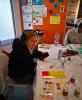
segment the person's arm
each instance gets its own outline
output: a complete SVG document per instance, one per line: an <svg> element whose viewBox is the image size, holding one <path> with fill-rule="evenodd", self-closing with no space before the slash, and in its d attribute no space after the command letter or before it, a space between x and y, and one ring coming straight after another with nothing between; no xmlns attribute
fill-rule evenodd
<svg viewBox="0 0 82 100"><path fill-rule="evenodd" d="M68 34L67 40L67 44L68 44L72 43L70 42L70 38Z"/></svg>
<svg viewBox="0 0 82 100"><path fill-rule="evenodd" d="M43 59L49 56L50 55L46 52L44 53L40 51L36 50L35 52L34 50L34 56L39 59L41 60L45 60Z"/></svg>
<svg viewBox="0 0 82 100"><path fill-rule="evenodd" d="M70 44L70 34L71 30L72 29L68 30L65 36L63 44L66 45L66 44Z"/></svg>

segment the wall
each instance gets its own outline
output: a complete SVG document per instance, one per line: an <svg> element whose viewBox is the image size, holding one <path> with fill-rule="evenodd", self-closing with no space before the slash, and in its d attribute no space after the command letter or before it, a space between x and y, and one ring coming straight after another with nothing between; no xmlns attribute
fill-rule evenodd
<svg viewBox="0 0 82 100"><path fill-rule="evenodd" d="M75 24L77 22L77 18L81 18L82 17L82 7L81 6L82 6L82 1L81 0L74 0L75 2L72 1L72 0L68 0L68 6L67 6L67 16L66 16L66 23L72 23ZM65 35L67 33L68 30L74 27L74 26L71 26L70 25L68 26L66 25L66 28L65 28ZM70 18L70 19L69 18ZM68 19L69 19L69 20Z"/></svg>
<svg viewBox="0 0 82 100"><path fill-rule="evenodd" d="M79 6L80 4L80 0L68 0L67 15L66 18L66 23L76 23L78 15Z"/></svg>
<svg viewBox="0 0 82 100"><path fill-rule="evenodd" d="M34 29L40 29L44 30L45 36L44 34L45 42L48 43L53 43L54 41L54 34L57 32L61 33L60 34L60 41L62 44L64 32L65 23L66 15L67 6L66 8L67 4L67 0L63 0L65 1L64 6L65 4L65 12L61 14L61 21L60 25L50 25L49 22L49 16L50 18L49 14L48 17L44 18L44 25L42 26L34 26ZM53 6L54 5L47 2L49 1L45 0L45 5L46 3L49 8L48 7L48 12L50 8L51 9ZM59 9L58 9L54 12L57 13L61 10ZM56 1L58 0L54 0Z"/></svg>
<svg viewBox="0 0 82 100"><path fill-rule="evenodd" d="M78 18L82 18L82 0L80 0L80 5L78 14Z"/></svg>
<svg viewBox="0 0 82 100"><path fill-rule="evenodd" d="M59 25L55 25L54 23L54 25L50 25L50 21L49 23L50 19L50 15L48 13L48 16L43 18L43 22L44 24L40 26L41 25L37 26L34 26L34 29L39 29L43 30L45 34L44 35L44 41L47 43L53 43L54 41L54 36L56 32L59 32L60 36L60 43L64 42L63 41L64 32L65 24L66 15L67 9L67 1L69 0L64 0L64 3L59 5L65 6L65 8L64 13L61 13L60 12L60 8L59 6L57 10L54 10L55 14L59 14L59 12L61 15L61 23ZM54 9L53 4L52 2L51 4L48 0L44 0L44 4L48 6L48 11L49 13L49 9ZM22 30L25 30L23 28L23 24L22 11L21 4L20 6L21 20L22 26ZM56 4L58 0L55 0L54 4L55 2Z"/></svg>

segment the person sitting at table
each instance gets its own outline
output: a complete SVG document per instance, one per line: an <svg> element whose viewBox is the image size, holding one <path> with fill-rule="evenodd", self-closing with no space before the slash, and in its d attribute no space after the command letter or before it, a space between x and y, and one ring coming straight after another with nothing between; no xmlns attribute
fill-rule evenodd
<svg viewBox="0 0 82 100"><path fill-rule="evenodd" d="M16 38L13 42L13 46L12 47L13 49L9 57L8 72L9 77L15 81L16 83L23 84L28 84L26 85L30 84L32 87L33 84L34 77L36 73L35 71L37 63L37 59L39 58L40 60L44 60L44 58L48 56L48 53L47 52L43 53L37 50L37 35L35 31L31 30L25 30L21 36L20 38ZM28 89L28 91L30 95L28 96L29 98L32 97L32 93L29 92L32 91ZM31 99L27 99L25 100L29 100ZM32 88L31 86L31 90ZM18 98L17 100L19 100Z"/></svg>
<svg viewBox="0 0 82 100"><path fill-rule="evenodd" d="M64 45L69 44L82 44L82 21L81 21L77 23L75 27L76 28L73 28L69 30L68 31L66 34L64 41Z"/></svg>

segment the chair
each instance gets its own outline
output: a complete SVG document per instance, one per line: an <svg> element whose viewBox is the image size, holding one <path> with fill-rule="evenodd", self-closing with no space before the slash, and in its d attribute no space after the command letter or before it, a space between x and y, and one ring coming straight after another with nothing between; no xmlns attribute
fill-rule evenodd
<svg viewBox="0 0 82 100"><path fill-rule="evenodd" d="M32 86L30 85L29 85L25 84L27 85L23 84L25 85L18 84L12 79L8 77L8 64L9 58L6 54L2 53L0 53L0 94L5 95L3 96L7 97L8 100L12 100L10 99L15 100L32 100L32 95L31 97L30 95L31 99L30 97L29 99L29 95L31 94L29 94L28 89L32 94ZM31 88L29 87L31 86Z"/></svg>
<svg viewBox="0 0 82 100"><path fill-rule="evenodd" d="M2 45L0 40L0 53L2 53Z"/></svg>
<svg viewBox="0 0 82 100"><path fill-rule="evenodd" d="M6 54L2 53L0 53L0 93L2 94L4 90L6 84L5 83L6 78L7 80L8 72L8 62L9 58ZM3 75L3 73L4 73L4 74Z"/></svg>

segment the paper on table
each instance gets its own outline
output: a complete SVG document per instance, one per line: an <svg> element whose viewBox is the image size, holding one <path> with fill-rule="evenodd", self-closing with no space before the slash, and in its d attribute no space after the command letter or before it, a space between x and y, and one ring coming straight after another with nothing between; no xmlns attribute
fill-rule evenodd
<svg viewBox="0 0 82 100"><path fill-rule="evenodd" d="M43 71L42 74L43 78L57 78L62 79L66 79L66 76L64 71Z"/></svg>
<svg viewBox="0 0 82 100"><path fill-rule="evenodd" d="M79 48L79 54L82 54L82 48Z"/></svg>
<svg viewBox="0 0 82 100"><path fill-rule="evenodd" d="M66 78L65 72L63 71L51 71L49 72L50 76L51 76L55 78Z"/></svg>

